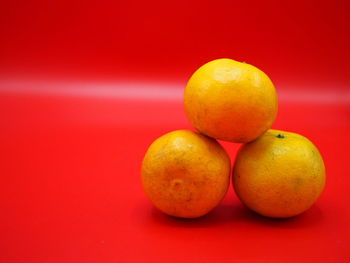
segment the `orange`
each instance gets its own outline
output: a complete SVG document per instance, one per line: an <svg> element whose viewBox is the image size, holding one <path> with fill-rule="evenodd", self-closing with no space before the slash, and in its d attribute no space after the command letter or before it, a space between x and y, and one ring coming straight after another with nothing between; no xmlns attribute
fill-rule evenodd
<svg viewBox="0 0 350 263"><path fill-rule="evenodd" d="M275 130L269 130L256 140L242 146L239 151L236 159L233 171L233 185L238 196L245 205L254 211L264 216L278 218L284 218L297 215L305 211L314 204L324 189L325 183L325 168L323 160L318 150L311 141L304 137L294 133Z"/></svg>
<svg viewBox="0 0 350 263"><path fill-rule="evenodd" d="M191 77L187 84L184 94L184 105L186 114L189 120L196 129L202 133L213 138L234 142L248 142L253 140L270 128L276 117L278 106L277 97L274 85L266 74L254 66L229 59L217 59L205 64L196 71Z"/></svg>
<svg viewBox="0 0 350 263"><path fill-rule="evenodd" d="M227 192L230 180L230 167L231 163L229 157L223 147L215 140L194 132L187 130L179 130L171 132L160 137L151 144L147 151L142 164L142 182L144 190L152 203L159 209L165 213L172 216L187 218L194 218L199 217L207 213L219 204Z"/></svg>

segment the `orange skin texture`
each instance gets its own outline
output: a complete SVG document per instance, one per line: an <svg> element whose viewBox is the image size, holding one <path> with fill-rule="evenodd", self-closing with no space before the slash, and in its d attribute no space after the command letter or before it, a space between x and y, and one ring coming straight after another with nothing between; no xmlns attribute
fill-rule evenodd
<svg viewBox="0 0 350 263"><path fill-rule="evenodd" d="M184 94L184 104L186 115L193 126L202 133L210 137L227 141L245 143L254 140L264 132L271 127L276 117L278 109L278 104L276 91L272 82L266 74L254 66L229 59L218 59L207 63L198 69L191 77L187 84Z"/></svg>
<svg viewBox="0 0 350 263"><path fill-rule="evenodd" d="M324 162L320 153L313 143L303 136L293 133L275 130L269 130L256 140L242 146L239 151L234 165L233 174L233 186L239 198L247 207L264 216L276 218L286 218L298 215L311 207L315 202L323 191L326 179Z"/></svg>
<svg viewBox="0 0 350 263"><path fill-rule="evenodd" d="M210 211L219 204L224 197L228 189L230 182L230 176L231 164L229 156L221 145L216 140L188 130L179 130L168 133L162 136L153 142L147 151L142 164L142 182L145 193L153 204L159 209L168 215L185 218L194 218L202 216Z"/></svg>

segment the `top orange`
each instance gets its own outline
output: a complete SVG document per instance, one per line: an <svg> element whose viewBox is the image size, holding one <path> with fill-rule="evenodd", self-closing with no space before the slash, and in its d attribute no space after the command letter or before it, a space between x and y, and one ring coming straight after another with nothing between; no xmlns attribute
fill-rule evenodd
<svg viewBox="0 0 350 263"><path fill-rule="evenodd" d="M186 114L193 126L202 133L210 137L227 141L245 143L255 139L271 127L276 117L278 108L277 96L275 88L269 77L263 72L254 66L229 59L218 59L207 63L198 69L191 77L187 84L184 95L184 103Z"/></svg>

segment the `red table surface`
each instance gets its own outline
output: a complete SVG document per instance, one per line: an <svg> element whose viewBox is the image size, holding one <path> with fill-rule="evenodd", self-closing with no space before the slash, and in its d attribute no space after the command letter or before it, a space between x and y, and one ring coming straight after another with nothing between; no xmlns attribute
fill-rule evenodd
<svg viewBox="0 0 350 263"><path fill-rule="evenodd" d="M327 170L327 186L322 196L310 210L300 216L286 220L275 220L261 217L247 210L238 200L231 186L224 201L208 215L194 220L180 220L165 215L153 208L144 194L140 182L140 167L143 156L150 143L159 136L172 130L190 128L183 111L181 98L182 86L175 84L136 84L116 83L109 85L71 85L2 83L0 97L1 144L0 223L0 262L141 262L348 262L350 238L349 222L350 218L348 195L350 183L348 168L350 141L350 100L349 93L320 93L312 100L304 94L280 92L280 112L274 127L300 133L311 139L318 147L323 155ZM239 144L223 143L233 161Z"/></svg>

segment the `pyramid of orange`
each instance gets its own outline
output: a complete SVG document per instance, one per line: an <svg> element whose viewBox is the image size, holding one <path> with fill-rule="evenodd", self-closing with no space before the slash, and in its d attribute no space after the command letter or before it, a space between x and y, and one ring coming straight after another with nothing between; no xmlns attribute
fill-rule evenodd
<svg viewBox="0 0 350 263"><path fill-rule="evenodd" d="M204 64L190 78L184 91L184 105L186 114L190 122L199 133L187 130L173 131L158 138L149 147L142 162L141 177L144 190L150 201L159 209L169 215L186 218L193 218L203 216L217 206L224 197L229 187L231 164L230 157L216 139L237 143L244 143L238 153L233 169L233 186L240 200L249 208L262 215L270 217L289 217L297 215L308 209L318 198L325 186L325 168L321 155L313 143L303 136L293 133L273 130L269 130L277 116L278 102L276 90L270 78L261 70L251 65L229 59L219 59Z"/></svg>

